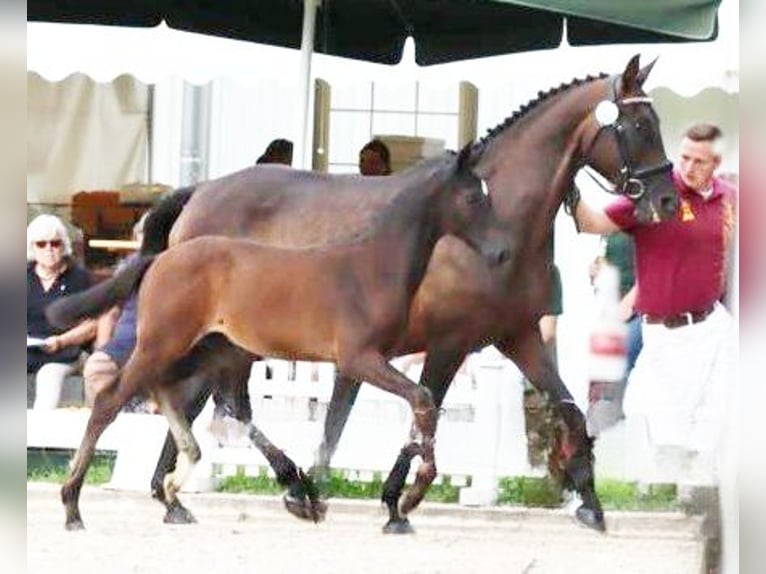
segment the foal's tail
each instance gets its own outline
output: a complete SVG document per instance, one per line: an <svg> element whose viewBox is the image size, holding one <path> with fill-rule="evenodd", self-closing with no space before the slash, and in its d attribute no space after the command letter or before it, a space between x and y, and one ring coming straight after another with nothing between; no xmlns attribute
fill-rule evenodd
<svg viewBox="0 0 766 574"><path fill-rule="evenodd" d="M51 324L59 328L69 328L85 318L94 318L115 305L123 302L130 297L138 287L143 276L157 255L138 255L127 263L109 279L105 280L86 290L57 300L48 305L45 310L46 317Z"/></svg>

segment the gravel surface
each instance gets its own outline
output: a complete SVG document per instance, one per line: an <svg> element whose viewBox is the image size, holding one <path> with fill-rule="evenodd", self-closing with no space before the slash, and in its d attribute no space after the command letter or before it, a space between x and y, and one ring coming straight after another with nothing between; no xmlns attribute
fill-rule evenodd
<svg viewBox="0 0 766 574"><path fill-rule="evenodd" d="M162 573L353 574L468 574L472 573L593 574L700 574L704 548L698 519L670 513L610 513L607 518L609 532L602 535L575 524L565 511L514 509L473 509L425 502L411 517L417 533L409 536L382 535L381 528L387 517L377 502L331 500L327 520L318 525L301 522L286 513L277 497L212 494L183 494L182 501L197 516L198 524L178 526L162 524L163 508L146 494L85 487L80 501L86 527L85 531L69 532L63 528L64 516L56 485L30 483L27 489L27 573Z"/></svg>

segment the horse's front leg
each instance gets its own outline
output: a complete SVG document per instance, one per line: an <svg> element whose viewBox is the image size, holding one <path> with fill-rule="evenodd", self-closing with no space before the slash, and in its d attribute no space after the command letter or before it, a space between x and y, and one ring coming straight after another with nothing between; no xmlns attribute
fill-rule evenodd
<svg viewBox="0 0 766 574"><path fill-rule="evenodd" d="M408 533L413 531L407 518L401 516L399 512L398 503L405 484L406 478L410 470L411 460L420 453L416 444L412 443L402 448L383 486L382 501L386 504L389 514L389 521L384 527L384 533ZM419 383L427 388L431 393L437 413L441 405L451 382L465 357L465 353L454 349L430 348L427 352Z"/></svg>
<svg viewBox="0 0 766 574"><path fill-rule="evenodd" d="M363 380L381 389L392 393L408 401L412 409L414 417L414 429L421 440L415 440L407 447L413 454L420 454L422 462L417 471L414 483L401 497L398 502L398 516L401 521L406 521L407 514L419 504L437 474L434 451L434 438L437 420L437 411L428 389L414 383L390 365L383 356L376 352L368 352L339 361L338 368L346 376L355 380Z"/></svg>
<svg viewBox="0 0 766 574"><path fill-rule="evenodd" d="M511 338L495 341L495 347L513 361L533 385L538 389L546 392L556 406L567 428L564 441L565 473L584 503L576 510L576 517L584 524L599 531L605 531L603 511L595 489L595 481L593 453L593 440L587 433L585 416L575 403L571 394L561 379L535 325L534 327Z"/></svg>
<svg viewBox="0 0 766 574"><path fill-rule="evenodd" d="M329 477L329 468L331 459L335 452L353 406L357 398L361 382L336 374L335 381L325 420L323 439L315 455L314 463L308 474L315 480L321 496L326 496L325 488Z"/></svg>

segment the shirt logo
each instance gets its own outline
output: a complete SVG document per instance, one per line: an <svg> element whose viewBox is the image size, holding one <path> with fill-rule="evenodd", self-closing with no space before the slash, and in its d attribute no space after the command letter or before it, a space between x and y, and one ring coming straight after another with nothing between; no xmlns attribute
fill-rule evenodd
<svg viewBox="0 0 766 574"><path fill-rule="evenodd" d="M695 216L691 208L691 204L687 200L683 199L681 201L681 221L691 221L695 220Z"/></svg>

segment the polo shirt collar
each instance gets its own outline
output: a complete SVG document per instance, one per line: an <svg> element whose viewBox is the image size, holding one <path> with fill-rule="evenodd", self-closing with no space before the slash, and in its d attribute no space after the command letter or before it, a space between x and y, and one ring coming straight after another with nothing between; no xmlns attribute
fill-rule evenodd
<svg viewBox="0 0 766 574"><path fill-rule="evenodd" d="M718 178L714 177L711 182L710 195L704 196L686 185L680 175L678 171L674 171L673 176L674 182L679 192L683 195L691 195L705 201L709 201L722 195L723 191L718 184Z"/></svg>

